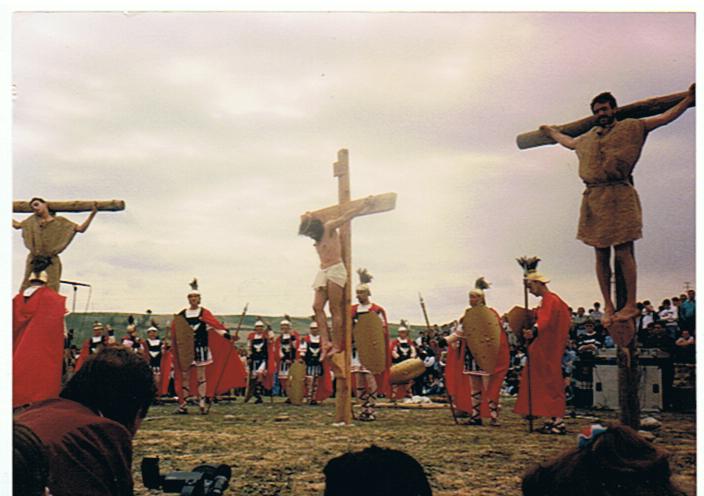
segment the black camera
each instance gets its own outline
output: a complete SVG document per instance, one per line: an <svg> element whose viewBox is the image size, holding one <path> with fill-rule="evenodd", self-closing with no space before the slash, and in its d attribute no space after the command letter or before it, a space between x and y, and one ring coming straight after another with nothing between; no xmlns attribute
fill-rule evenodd
<svg viewBox="0 0 704 496"><path fill-rule="evenodd" d="M223 494L228 487L231 474L231 469L229 465L223 464L218 465L208 464L197 465L191 472L176 471L164 475L160 474L158 457L144 457L141 464L142 477L144 486L148 489L159 489L167 493L178 493L183 496L218 496Z"/></svg>

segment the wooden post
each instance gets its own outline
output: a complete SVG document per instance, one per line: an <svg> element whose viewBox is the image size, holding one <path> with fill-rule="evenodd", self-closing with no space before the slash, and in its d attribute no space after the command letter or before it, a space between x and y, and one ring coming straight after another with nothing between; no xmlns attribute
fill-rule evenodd
<svg viewBox="0 0 704 496"><path fill-rule="evenodd" d="M636 334L626 347L618 346L618 382L620 417L621 423L636 430L640 429L640 406L638 394L639 388L639 375L638 359L636 349ZM615 263L615 279L616 305L618 311L626 304L627 294L626 287L622 269L618 259Z"/></svg>
<svg viewBox="0 0 704 496"><path fill-rule="evenodd" d="M337 377L335 423L352 424L352 407L350 382L352 327L350 315L351 307L351 219L339 227L339 233L342 252L342 260L345 265L348 274L344 292L343 305L343 315L344 377ZM333 174L338 180L338 204L309 213L324 222L340 216L364 202L366 206L365 210L356 215L360 216L388 211L395 208L396 193L386 193L372 196L359 200L351 200L349 169L349 157L347 149L340 149L338 153L337 161L333 165Z"/></svg>
<svg viewBox="0 0 704 496"><path fill-rule="evenodd" d="M650 98L632 103L618 108L615 114L616 118L620 120L627 118L642 118L660 114L673 107L687 96L688 91L663 96ZM557 143L539 130L529 132L520 134L516 139L518 148L524 149ZM566 124L556 126L559 131L572 137L578 136L586 132L593 127L595 119L594 115ZM689 106L695 106L694 102Z"/></svg>
<svg viewBox="0 0 704 496"><path fill-rule="evenodd" d="M347 270L347 280L344 292L343 314L344 346L344 377L338 377L336 384L336 407L335 422L344 422L347 426L352 423L351 383L351 335L352 331L350 314L351 298L351 276L352 272L351 257L351 220L340 226L339 231L343 261ZM351 201L349 169L349 157L348 150L342 148L338 153L338 159L333 165L334 177L338 177L338 203L343 206Z"/></svg>
<svg viewBox="0 0 704 496"><path fill-rule="evenodd" d="M55 212L84 212L91 211L95 203L98 211L121 211L125 209L125 202L121 200L100 200L96 201L82 200L76 200L74 201L47 201L47 205L49 209ZM13 212L18 213L32 213L33 211L29 201L13 201Z"/></svg>

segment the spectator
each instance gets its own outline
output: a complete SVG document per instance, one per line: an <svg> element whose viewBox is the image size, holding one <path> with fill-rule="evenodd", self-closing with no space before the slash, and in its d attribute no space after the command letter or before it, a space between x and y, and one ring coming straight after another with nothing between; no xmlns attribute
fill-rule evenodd
<svg viewBox="0 0 704 496"><path fill-rule="evenodd" d="M664 321L666 330L670 337L675 338L679 333L677 307L672 306L670 299L665 299L662 303L661 308L658 313L659 320Z"/></svg>
<svg viewBox="0 0 704 496"><path fill-rule="evenodd" d="M411 456L401 451L373 446L358 452L350 452L330 460L323 469L326 481L324 496L386 496L390 495L401 496L423 496L433 494L422 466Z"/></svg>
<svg viewBox="0 0 704 496"><path fill-rule="evenodd" d="M644 339L643 344L643 348L655 348L659 349L663 352L670 354L672 353L674 346L674 339L669 337L666 332L662 321L656 321L649 329L647 334Z"/></svg>
<svg viewBox="0 0 704 496"><path fill-rule="evenodd" d="M599 335L595 332L594 324L591 320L587 320L584 327L585 328L585 332L577 338L577 353L581 359L591 359L598 355L598 352L602 345Z"/></svg>
<svg viewBox="0 0 704 496"><path fill-rule="evenodd" d="M131 352L122 346L106 347L88 359L61 391L60 397L38 402L15 417L16 422L32 430L47 448L49 461L49 488L52 495L128 496L134 494L131 469L132 455L132 439L155 396L156 389L149 366L142 356Z"/></svg>
<svg viewBox="0 0 704 496"><path fill-rule="evenodd" d="M41 496L48 495L47 485L49 473L48 459L45 447L36 435L26 426L14 423L13 428L13 494L24 496Z"/></svg>
<svg viewBox="0 0 704 496"><path fill-rule="evenodd" d="M595 323L601 323L601 321L603 317L603 312L600 311L600 303L598 302L594 302L593 306L593 310L590 312L589 316Z"/></svg>
<svg viewBox="0 0 704 496"><path fill-rule="evenodd" d="M605 428L597 424L580 434L578 447L564 452L554 459L530 469L523 477L522 488L524 496L687 496L670 481L671 473L667 454L646 441L630 428L621 424Z"/></svg>
<svg viewBox="0 0 704 496"><path fill-rule="evenodd" d="M691 335L694 335L696 328L696 319L695 296L695 291L691 289L687 291L687 297L681 301L679 309L679 324L681 329L687 329Z"/></svg>
<svg viewBox="0 0 704 496"><path fill-rule="evenodd" d="M637 330L647 329L650 323L658 320L658 316L653 306L649 300L645 300L642 305L643 306L638 324Z"/></svg>
<svg viewBox="0 0 704 496"><path fill-rule="evenodd" d="M578 307L576 314L573 315L572 320L572 326L570 334L575 337L580 335L584 333L585 328L584 326L589 318L586 312L584 307Z"/></svg>
<svg viewBox="0 0 704 496"><path fill-rule="evenodd" d="M677 363L695 363L695 343L694 338L687 329L683 329L681 335L675 342L675 348L673 352L673 360Z"/></svg>

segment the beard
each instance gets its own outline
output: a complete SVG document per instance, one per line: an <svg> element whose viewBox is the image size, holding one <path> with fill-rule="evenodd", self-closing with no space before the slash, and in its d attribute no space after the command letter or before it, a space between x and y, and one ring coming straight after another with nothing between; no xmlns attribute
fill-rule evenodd
<svg viewBox="0 0 704 496"><path fill-rule="evenodd" d="M597 119L597 125L604 127L611 125L615 120L615 119L614 115L608 116L605 115L598 118Z"/></svg>

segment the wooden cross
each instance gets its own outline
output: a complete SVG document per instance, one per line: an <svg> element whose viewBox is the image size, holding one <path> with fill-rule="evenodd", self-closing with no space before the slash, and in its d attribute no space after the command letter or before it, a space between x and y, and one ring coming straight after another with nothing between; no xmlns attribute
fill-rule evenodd
<svg viewBox="0 0 704 496"><path fill-rule="evenodd" d="M352 421L352 410L350 380L352 325L350 316L351 308L351 220L339 227L339 233L343 260L348 274L344 292L343 313L344 361L345 370L342 377L337 377L336 398L336 422L343 422L349 425ZM309 213L323 222L340 216L367 201L367 207L358 216L384 212L395 209L396 193L388 193L371 196L367 198L351 201L349 170L349 159L348 150L342 148L338 153L338 159L333 165L333 175L338 178L338 204Z"/></svg>
<svg viewBox="0 0 704 496"><path fill-rule="evenodd" d="M120 200L91 201L77 200L75 201L48 201L47 204L49 209L55 212L82 212L91 211L95 203L98 211L120 211L125 209L125 202ZM32 213L33 211L29 201L13 201L13 213Z"/></svg>

